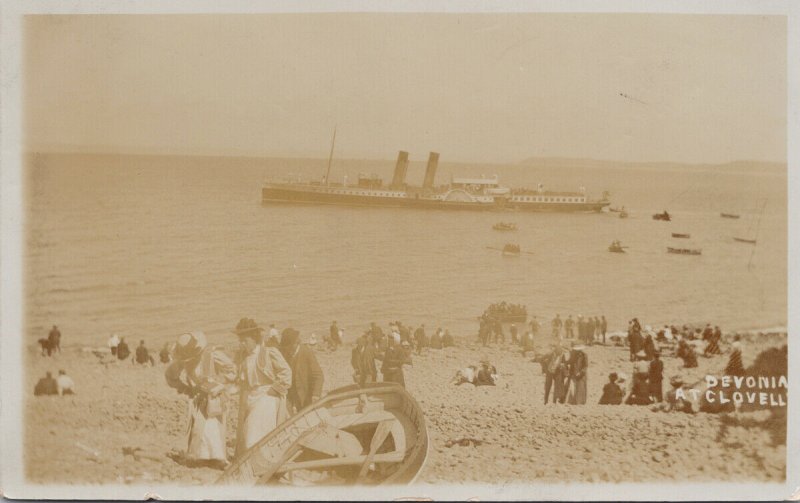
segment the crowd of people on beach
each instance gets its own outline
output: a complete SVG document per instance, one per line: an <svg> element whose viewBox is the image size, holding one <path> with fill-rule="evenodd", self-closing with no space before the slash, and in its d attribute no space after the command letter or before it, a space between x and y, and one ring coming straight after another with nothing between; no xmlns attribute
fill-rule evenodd
<svg viewBox="0 0 800 503"><path fill-rule="evenodd" d="M229 397L238 393L240 399L234 458L240 456L285 420L321 398L325 377L314 350L337 352L344 344L344 330L333 320L320 348L315 333L303 344L298 331L290 327L279 332L273 323L266 330L250 318L242 318L233 330L239 341L239 350L229 355L223 347L210 345L202 331L183 333L173 342L164 344L158 354L160 363L166 364L165 377L167 384L190 399L190 428L188 444L183 461L190 466L209 466L223 468L229 464L225 443ZM659 405L660 409L691 412L692 407L676 393L684 384L679 375L669 379L671 389L664 396L662 351L670 346L688 369L697 365L695 346L698 341L705 342L704 357L720 355L721 330L709 324L702 330L685 325L681 328L666 326L657 332L633 318L628 325L626 341L633 367L630 385L624 372L612 372L603 387L599 405ZM535 315L526 324L522 335L514 322L507 324L511 343L518 345L523 358L532 352L544 376L543 403L582 405L587 404L589 360L586 346L606 343L607 323L605 316L566 318L563 322L557 314L551 322L551 342L544 354L534 345L542 326ZM414 327L395 320L388 324L387 332L374 322L356 339L350 352L353 381L361 386L381 380L405 386L404 366L413 365L412 357L454 346L455 340L448 330L438 328L428 337L425 324ZM497 386L500 376L497 367L483 355L477 365L470 365L459 370L451 382L456 385ZM130 358L133 364L155 366L155 361L143 339L132 356L124 337L112 333L107 344L112 356L120 362ZM75 383L62 369L54 379L50 372L36 384L34 395L59 395L75 393ZM491 342L505 342L503 322L485 314L479 318L479 341L484 347ZM740 346L735 342L726 372L733 375L743 375ZM55 325L47 340L51 351L60 351L60 333Z"/></svg>

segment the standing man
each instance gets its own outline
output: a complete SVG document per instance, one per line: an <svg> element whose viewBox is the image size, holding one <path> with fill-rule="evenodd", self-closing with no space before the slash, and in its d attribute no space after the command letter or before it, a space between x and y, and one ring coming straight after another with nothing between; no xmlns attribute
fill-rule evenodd
<svg viewBox="0 0 800 503"><path fill-rule="evenodd" d="M61 351L60 344L61 334L59 330L56 325L54 325L48 335L49 346L48 355L49 357L50 352L55 353L56 349L60 355Z"/></svg>
<svg viewBox="0 0 800 503"><path fill-rule="evenodd" d="M520 342L518 337L518 333L516 325L513 323L511 323L510 328L511 342L514 344L519 344Z"/></svg>
<svg viewBox="0 0 800 503"><path fill-rule="evenodd" d="M589 316L586 321L586 328L584 342L585 344L589 345L593 344L594 340L595 329L596 329L594 318Z"/></svg>
<svg viewBox="0 0 800 503"><path fill-rule="evenodd" d="M575 324L572 318L571 313L564 322L565 336L568 339L574 339L574 326ZM579 318L579 328L580 326L580 316Z"/></svg>
<svg viewBox="0 0 800 503"><path fill-rule="evenodd" d="M333 350L337 349L340 343L339 333L339 329L337 325L337 321L335 319L331 325L329 330L330 336L331 345Z"/></svg>
<svg viewBox="0 0 800 503"><path fill-rule="evenodd" d="M563 355L560 346L555 344L551 344L551 350L543 363L543 369L545 373L544 405L547 405L551 390L554 386L558 369L558 367L562 362ZM558 403L558 391L560 391L560 386L556 385L554 390L553 403Z"/></svg>
<svg viewBox="0 0 800 503"><path fill-rule="evenodd" d="M502 324L498 318L493 321L494 341L496 344L499 338L502 343L505 344L505 339Z"/></svg>
<svg viewBox="0 0 800 503"><path fill-rule="evenodd" d="M374 345L369 342L369 333L367 332L358 338L357 343L351 354L351 364L354 370L354 380L360 387L364 387L365 384L377 382L377 371L375 363Z"/></svg>
<svg viewBox="0 0 800 503"><path fill-rule="evenodd" d="M602 315L601 318L600 324L600 328L602 336L602 340L604 345L606 344L606 336L608 325L607 326L607 321L604 315Z"/></svg>
<svg viewBox="0 0 800 503"><path fill-rule="evenodd" d="M551 324L552 328L552 335L555 339L560 337L560 332L562 325L562 321L559 314L556 314L556 317L552 320Z"/></svg>
<svg viewBox="0 0 800 503"><path fill-rule="evenodd" d="M421 325L415 332L415 340L417 352L419 356L422 352L423 348L426 347L427 343L425 331L425 325L421 323ZM391 336L390 339L394 339Z"/></svg>
<svg viewBox="0 0 800 503"><path fill-rule="evenodd" d="M287 408L290 415L295 414L320 398L324 381L324 375L313 351L305 344L300 344L300 335L298 331L292 328L288 328L283 331L280 344L280 350L291 370L291 385L287 393Z"/></svg>
<svg viewBox="0 0 800 503"><path fill-rule="evenodd" d="M650 391L650 397L656 402L663 402L663 396L662 398L663 388L662 384L663 378L663 363L660 359L660 352L656 351L653 355L653 360L649 362L648 373L648 380Z"/></svg>
<svg viewBox="0 0 800 503"><path fill-rule="evenodd" d="M541 326L536 316L533 316L533 318L530 323L531 327L531 330L533 337L538 337Z"/></svg>

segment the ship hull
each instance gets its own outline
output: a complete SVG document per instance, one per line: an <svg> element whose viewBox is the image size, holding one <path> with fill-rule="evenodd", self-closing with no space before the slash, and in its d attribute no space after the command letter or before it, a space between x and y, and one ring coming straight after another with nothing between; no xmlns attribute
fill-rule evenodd
<svg viewBox="0 0 800 503"><path fill-rule="evenodd" d="M396 196L377 196L329 193L318 191L308 191L289 188L271 186L262 188L262 205L279 204L329 205L427 209L450 210L489 211L569 212L599 212L610 203L604 201L577 203L526 203L505 201L495 202L452 201L424 197Z"/></svg>

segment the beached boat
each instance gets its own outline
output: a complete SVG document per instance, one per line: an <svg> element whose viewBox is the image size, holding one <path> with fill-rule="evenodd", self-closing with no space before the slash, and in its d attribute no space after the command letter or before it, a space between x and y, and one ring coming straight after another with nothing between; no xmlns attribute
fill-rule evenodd
<svg viewBox="0 0 800 503"><path fill-rule="evenodd" d="M518 230L516 224L512 223L499 222L499 223L494 224L492 228L495 230L502 231L514 231Z"/></svg>
<svg viewBox="0 0 800 503"><path fill-rule="evenodd" d="M690 234L686 233L673 233L670 235L674 238L690 238Z"/></svg>
<svg viewBox="0 0 800 503"><path fill-rule="evenodd" d="M652 217L654 220L671 221L671 216L666 210L662 213L653 214Z"/></svg>
<svg viewBox="0 0 800 503"><path fill-rule="evenodd" d="M393 383L372 383L361 387L354 385L336 389L287 420L245 452L224 471L216 483L247 486L266 484L372 485L389 484L407 484L413 482L426 460L429 443L423 411L411 395L400 385Z"/></svg>
<svg viewBox="0 0 800 503"><path fill-rule="evenodd" d="M736 214L724 213L720 213L721 218L738 219L740 218L740 215Z"/></svg>
<svg viewBox="0 0 800 503"><path fill-rule="evenodd" d="M668 247L667 249L668 253L686 255L701 255L701 249L696 249L676 248Z"/></svg>

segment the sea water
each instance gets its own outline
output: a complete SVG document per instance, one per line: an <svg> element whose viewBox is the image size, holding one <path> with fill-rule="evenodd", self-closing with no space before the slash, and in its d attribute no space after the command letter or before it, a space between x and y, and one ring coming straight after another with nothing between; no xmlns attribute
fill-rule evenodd
<svg viewBox="0 0 800 503"><path fill-rule="evenodd" d="M648 324L711 322L726 330L786 325L787 310L787 179L785 166L749 164L726 167L666 165L544 169L529 165L440 165L436 183L446 183L451 176L499 176L504 185L567 191L585 187L590 198L609 190L613 206L625 206L631 217L621 220L616 213L509 213L322 206L262 205L259 192L265 178L322 178L327 160L143 156L29 154L26 159L24 268L25 341L31 345L57 323L65 344L102 345L113 331L135 342L145 338L152 347L191 329L205 330L213 341L230 342L231 331L241 317L298 328L305 338L326 333L331 322L336 319L350 341L373 321L385 326L390 321L446 328L456 335L473 335L478 328L475 320L489 304L503 300L524 305L545 324L555 315L607 316L610 330L624 329L632 316ZM390 181L393 161L334 161L330 179L354 181L359 172L376 173ZM508 242L519 244L524 253L518 257L503 257L496 249ZM667 246L703 249L700 257L667 254ZM415 162L409 169L409 181L419 184L425 165ZM515 222L520 230L502 233L491 229L497 221ZM607 247L616 238L629 247L626 254L609 253ZM673 215L673 222L652 221L650 214L667 210ZM733 241L733 236L751 238L758 234L757 246ZM689 240L671 238L672 231L692 234ZM720 218L720 212L741 214L738 220Z"/></svg>

